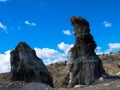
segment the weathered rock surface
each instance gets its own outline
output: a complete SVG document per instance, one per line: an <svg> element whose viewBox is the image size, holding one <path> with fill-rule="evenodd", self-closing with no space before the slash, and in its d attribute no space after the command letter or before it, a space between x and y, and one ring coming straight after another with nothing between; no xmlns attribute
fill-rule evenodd
<svg viewBox="0 0 120 90"><path fill-rule="evenodd" d="M96 47L96 44L94 40L93 39L92 35L90 33L89 23L84 19L81 17L77 16L73 16L71 19L71 24L73 25L74 29L74 33L76 41L73 47L74 48L71 48L68 54L68 60L67 64L69 71L69 85L70 87L74 87L76 85L80 85L78 84L84 85L88 85L92 83L97 79L103 75L105 74L104 67L103 69L102 63L101 61L95 53L94 51Z"/></svg>
<svg viewBox="0 0 120 90"><path fill-rule="evenodd" d="M36 52L32 49L24 42L20 42L16 47L15 49L11 51L10 56L11 71L12 73L12 80L17 81L21 80L19 81L33 82L38 82L50 85L52 87L54 87L53 82L53 81L52 77L51 77L49 72L41 59L36 56Z"/></svg>

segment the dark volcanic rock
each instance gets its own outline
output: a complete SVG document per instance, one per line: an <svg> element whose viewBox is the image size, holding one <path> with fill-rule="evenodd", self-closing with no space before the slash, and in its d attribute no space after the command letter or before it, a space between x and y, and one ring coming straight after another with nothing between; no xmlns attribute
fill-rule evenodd
<svg viewBox="0 0 120 90"><path fill-rule="evenodd" d="M92 83L97 79L103 75L105 74L104 67L103 69L102 63L101 61L95 53L94 51L96 47L96 44L94 40L93 39L92 35L90 33L89 24L86 20L81 17L77 16L73 16L71 19L71 23L74 27L74 33L76 40L76 41L73 48L72 47L68 54L68 61L67 63L69 71L69 83L70 87L72 87L79 84L86 85L88 85Z"/></svg>
<svg viewBox="0 0 120 90"><path fill-rule="evenodd" d="M12 80L16 81L17 80L29 82L38 82L47 84L51 86L52 87L54 87L53 82L53 80L48 71L42 60L36 56L36 52L32 49L24 42L20 42L16 47L15 49L11 51L10 56L11 69L12 75Z"/></svg>

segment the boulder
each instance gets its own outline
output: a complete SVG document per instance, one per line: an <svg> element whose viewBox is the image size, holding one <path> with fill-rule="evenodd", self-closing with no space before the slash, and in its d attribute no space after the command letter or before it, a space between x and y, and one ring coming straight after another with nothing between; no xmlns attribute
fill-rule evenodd
<svg viewBox="0 0 120 90"><path fill-rule="evenodd" d="M71 19L71 24L73 25L74 29L75 41L76 39L74 46L69 50L68 55L68 59L67 64L69 71L69 85L70 87L74 87L76 85L89 85L95 81L97 79L103 75L106 74L101 61L94 51L96 47L96 44L94 40L93 41L93 37L90 33L90 30L88 20L87 22L84 18L77 16L73 16Z"/></svg>
<svg viewBox="0 0 120 90"><path fill-rule="evenodd" d="M53 80L49 72L41 59L36 56L36 54L35 50L34 50L24 42L20 42L20 44L19 42L15 49L10 52L10 60L11 68L12 76L12 80L17 81L35 82L38 82L50 85L52 87L54 87L53 82Z"/></svg>

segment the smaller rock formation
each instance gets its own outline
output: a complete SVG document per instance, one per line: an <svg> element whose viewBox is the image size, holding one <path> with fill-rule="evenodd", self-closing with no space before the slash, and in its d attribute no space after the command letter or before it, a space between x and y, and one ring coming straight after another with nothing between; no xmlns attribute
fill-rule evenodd
<svg viewBox="0 0 120 90"><path fill-rule="evenodd" d="M74 87L76 85L88 85L92 83L97 79L103 75L104 73L105 75L104 67L103 69L102 63L101 61L95 53L94 51L96 47L96 44L94 40L93 39L92 35L90 33L89 24L86 20L81 17L77 16L73 16L71 19L71 23L74 27L74 33L76 40L75 44L74 44L73 48L71 48L68 54L68 60L67 64L69 71L69 83L70 87Z"/></svg>
<svg viewBox="0 0 120 90"><path fill-rule="evenodd" d="M15 49L10 52L10 60L11 68L12 76L12 80L17 81L17 80L29 82L38 82L47 84L51 86L52 87L54 87L53 82L53 81L52 77L51 77L49 72L41 59L36 56L36 52L32 49L24 42L20 42L16 47Z"/></svg>

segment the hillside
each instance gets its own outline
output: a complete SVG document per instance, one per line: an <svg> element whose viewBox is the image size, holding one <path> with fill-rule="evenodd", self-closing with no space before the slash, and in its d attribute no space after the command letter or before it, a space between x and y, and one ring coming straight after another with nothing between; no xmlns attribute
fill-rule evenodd
<svg viewBox="0 0 120 90"><path fill-rule="evenodd" d="M107 74L112 75L112 76L118 74L116 73L120 72L120 52L115 52L117 53L107 54L99 55L99 59L100 57L103 63L104 68L107 73ZM66 61L64 62L60 62L51 64L48 66L47 66L49 71L50 71L52 75L54 78L54 82L56 87L63 87L62 83L63 79L67 73Z"/></svg>
<svg viewBox="0 0 120 90"><path fill-rule="evenodd" d="M67 74L68 71L66 65L66 61L64 62L53 63L47 66L48 69L52 76L54 80L54 84L56 89L61 88L66 88L68 87L64 85L66 84L63 84L64 79ZM99 55L99 56L101 59L103 63L103 65L107 73L108 74L112 76L116 75L119 71L120 73L120 52L116 52L116 53L107 54ZM101 90L98 88L103 88L101 89L106 90L106 88L109 88L111 90L118 90L118 87L120 90L120 84L119 77L115 79L111 78L110 80L105 80L104 82L96 84L93 85L88 87L87 85L87 87L81 86L83 87L79 90L85 89L83 90L92 90L93 88L95 89L96 87L96 90ZM0 87L6 87L10 88L8 87L17 88L15 87L19 88L23 86L28 85L24 82L20 82L16 81L17 82L11 82L10 77L11 79L11 73L3 73L1 74L0 75ZM79 88L75 89L77 90ZM46 85L45 87L47 87ZM30 90L32 90L31 88Z"/></svg>

